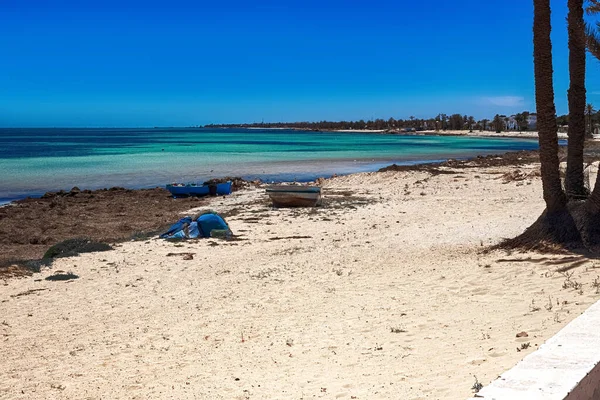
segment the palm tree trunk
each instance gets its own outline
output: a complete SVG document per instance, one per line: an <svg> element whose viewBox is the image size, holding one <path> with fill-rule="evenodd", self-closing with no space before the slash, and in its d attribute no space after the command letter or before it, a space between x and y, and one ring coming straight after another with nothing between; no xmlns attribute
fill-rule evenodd
<svg viewBox="0 0 600 400"><path fill-rule="evenodd" d="M583 4L583 0L568 0L569 13L567 18L568 26L569 63L570 87L568 91L569 120L568 135L567 173L565 183L568 198L580 199L585 198L590 194L584 184L583 161L583 155L586 123L585 118L586 96L585 82L586 62L586 42Z"/></svg>
<svg viewBox="0 0 600 400"><path fill-rule="evenodd" d="M552 46L550 37L551 29L551 21L550 0L534 0L534 24L533 28L534 40L534 63L535 91L538 127L543 195L549 213L557 212L565 209L567 200L561 185L559 169L557 123L556 122L556 112L554 100L552 54Z"/></svg>

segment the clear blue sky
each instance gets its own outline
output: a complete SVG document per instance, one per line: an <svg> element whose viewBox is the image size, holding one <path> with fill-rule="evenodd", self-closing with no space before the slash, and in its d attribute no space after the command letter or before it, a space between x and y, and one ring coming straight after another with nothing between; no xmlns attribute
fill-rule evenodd
<svg viewBox="0 0 600 400"><path fill-rule="evenodd" d="M0 4L0 126L186 126L206 123L387 118L430 117L440 113L467 113L482 118L534 109L532 50L532 0L426 0L368 0L296 0L146 1L2 0ZM556 102L559 115L567 112L568 60L566 33L566 0L552 1ZM600 63L588 58L588 101L600 106Z"/></svg>

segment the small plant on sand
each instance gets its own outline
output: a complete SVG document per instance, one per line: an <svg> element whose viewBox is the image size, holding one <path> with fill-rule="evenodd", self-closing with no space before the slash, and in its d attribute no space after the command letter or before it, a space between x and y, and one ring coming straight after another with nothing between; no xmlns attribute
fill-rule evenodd
<svg viewBox="0 0 600 400"><path fill-rule="evenodd" d="M480 383L475 375L474 374L475 382L472 386L471 389L472 390L476 393L477 393L483 388L483 384Z"/></svg>
<svg viewBox="0 0 600 400"><path fill-rule="evenodd" d="M335 272L337 276L342 276L343 274L343 273L342 269L334 269L331 271Z"/></svg>
<svg viewBox="0 0 600 400"><path fill-rule="evenodd" d="M562 288L565 289L569 288L571 285L571 277L573 276L574 272L570 272L566 271L565 272L561 272L561 276L562 274L564 278L565 276L565 280L563 283Z"/></svg>
<svg viewBox="0 0 600 400"><path fill-rule="evenodd" d="M566 271L560 273L565 277L565 281L563 283L562 287L563 289L567 289L571 288L575 290L580 292L581 295L582 293L582 289L583 285L575 280L571 279L575 272L571 272Z"/></svg>
<svg viewBox="0 0 600 400"><path fill-rule="evenodd" d="M271 268L267 268L269 269L265 269L261 270L255 274L252 274L249 276L253 279L263 279L267 278L271 276L271 274L275 273L278 270Z"/></svg>
<svg viewBox="0 0 600 400"><path fill-rule="evenodd" d="M533 298L529 307L531 313L532 312L536 312L540 310L541 308L535 305L535 301Z"/></svg>
<svg viewBox="0 0 600 400"><path fill-rule="evenodd" d="M559 323L563 321L560 318L560 314L557 312L554 313L554 317L553 319L555 323Z"/></svg>
<svg viewBox="0 0 600 400"><path fill-rule="evenodd" d="M553 305L550 295L548 298L548 302L545 306L545 308L547 311L551 311L553 307Z"/></svg>
<svg viewBox="0 0 600 400"><path fill-rule="evenodd" d="M391 327L391 332L394 333L403 333L407 332L407 331L404 326L399 326L395 327Z"/></svg>
<svg viewBox="0 0 600 400"><path fill-rule="evenodd" d="M519 352L526 349L530 347L530 342L525 342L527 343L522 343L520 347L517 348L518 353Z"/></svg>
<svg viewBox="0 0 600 400"><path fill-rule="evenodd" d="M596 277L593 282L592 285L593 288L595 288L595 294L600 294L600 277Z"/></svg>

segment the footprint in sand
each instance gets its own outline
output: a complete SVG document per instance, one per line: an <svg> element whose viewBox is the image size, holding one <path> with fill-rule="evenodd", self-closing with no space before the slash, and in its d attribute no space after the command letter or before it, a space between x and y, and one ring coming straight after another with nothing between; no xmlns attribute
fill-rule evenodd
<svg viewBox="0 0 600 400"><path fill-rule="evenodd" d="M483 295L488 293L489 292L488 288L478 288L471 290L470 294L471 293L473 295Z"/></svg>
<svg viewBox="0 0 600 400"><path fill-rule="evenodd" d="M487 361L487 359L483 358L478 358L474 359L468 360L468 364L475 365L480 365Z"/></svg>
<svg viewBox="0 0 600 400"><path fill-rule="evenodd" d="M503 350L495 350L497 351L492 351L488 353L488 356L491 357L495 358L504 356L504 355L508 354L508 352Z"/></svg>

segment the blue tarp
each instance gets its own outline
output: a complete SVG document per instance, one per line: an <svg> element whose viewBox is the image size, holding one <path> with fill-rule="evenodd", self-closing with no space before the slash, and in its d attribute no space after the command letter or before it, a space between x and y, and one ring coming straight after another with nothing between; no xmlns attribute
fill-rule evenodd
<svg viewBox="0 0 600 400"><path fill-rule="evenodd" d="M208 212L198 216L195 220L191 217L187 216L181 219L170 227L166 232L160 235L160 238L167 239L183 239L205 237L203 238L211 237L211 232L214 230L225 231L228 235L232 234L225 220L221 216L214 212Z"/></svg>

